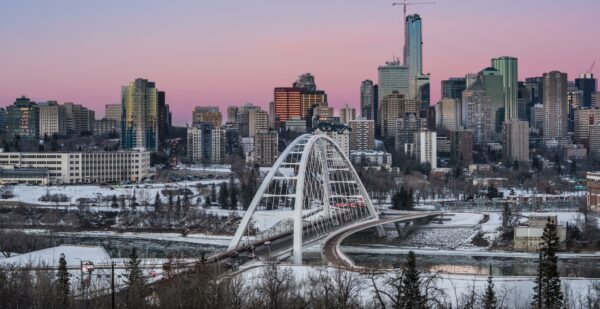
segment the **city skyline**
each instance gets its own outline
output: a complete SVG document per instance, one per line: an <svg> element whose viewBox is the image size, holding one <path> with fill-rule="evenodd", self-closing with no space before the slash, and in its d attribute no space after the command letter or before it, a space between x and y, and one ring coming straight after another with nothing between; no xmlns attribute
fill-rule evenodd
<svg viewBox="0 0 600 309"><path fill-rule="evenodd" d="M171 107L175 124L191 123L191 110L198 105L218 105L224 114L227 105L240 105L251 102L265 109L273 98L273 88L288 86L302 73L312 72L319 88L327 91L330 105L338 109L346 103L358 109L360 84L365 79L377 80L377 67L394 57L401 58L404 45L402 11L388 2L334 1L326 3L307 1L303 7L274 1L259 1L250 6L241 3L145 2L131 2L117 6L112 2L85 4L69 1L31 5L30 0L0 4L0 39L5 47L0 63L0 106L7 106L23 94L36 101L54 100L81 104L103 114L104 105L120 102L120 87L137 78L151 79L166 93L166 101ZM545 1L544 5L511 1L493 3L465 0L461 1L440 1L435 5L411 7L408 13L419 13L423 19L423 73L431 73L431 103L440 100L440 81L469 73L475 73L488 66L492 57L513 56L519 58L519 80L555 70L568 73L569 81L587 70L600 49L600 42L592 40L595 27L593 12L600 8L600 3ZM578 18L564 19L564 11ZM305 22L307 14L311 16L310 23ZM505 35L512 31L516 36Z"/></svg>

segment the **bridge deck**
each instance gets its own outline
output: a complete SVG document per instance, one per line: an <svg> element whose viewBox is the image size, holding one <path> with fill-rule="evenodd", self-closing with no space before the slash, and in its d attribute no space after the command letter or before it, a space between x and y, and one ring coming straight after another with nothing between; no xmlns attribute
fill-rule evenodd
<svg viewBox="0 0 600 309"><path fill-rule="evenodd" d="M337 267L354 268L358 268L351 259L346 256L339 248L342 241L351 235L369 228L375 227L383 224L408 221L425 218L431 218L440 215L442 212L429 212L425 213L421 212L385 218L386 219L364 221L344 229L341 229L330 235L322 246L321 250L322 254L328 262Z"/></svg>

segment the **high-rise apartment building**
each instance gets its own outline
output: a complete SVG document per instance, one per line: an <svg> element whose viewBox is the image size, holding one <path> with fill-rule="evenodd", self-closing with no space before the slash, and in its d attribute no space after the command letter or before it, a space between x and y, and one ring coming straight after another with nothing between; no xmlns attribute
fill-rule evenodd
<svg viewBox="0 0 600 309"><path fill-rule="evenodd" d="M65 135L67 132L65 112L65 107L60 105L55 101L49 101L49 102L38 104L39 110L39 123L40 137L51 137L56 134L57 135Z"/></svg>
<svg viewBox="0 0 600 309"><path fill-rule="evenodd" d="M227 123L233 124L238 122L238 107L236 106L228 106L227 111Z"/></svg>
<svg viewBox="0 0 600 309"><path fill-rule="evenodd" d="M414 150L416 159L418 163L422 164L426 163L430 164L431 169L433 170L437 168L437 133L434 131L420 131L415 133L414 134L414 143L415 145Z"/></svg>
<svg viewBox="0 0 600 309"><path fill-rule="evenodd" d="M442 99L446 98L451 99L455 99L462 100L462 93L466 88L466 78L454 77L447 80L441 80L441 93Z"/></svg>
<svg viewBox="0 0 600 309"><path fill-rule="evenodd" d="M296 117L301 117L302 113L301 108L301 90L297 88L289 87L280 87L274 89L274 100L275 114L278 119L278 127L283 125L286 120Z"/></svg>
<svg viewBox="0 0 600 309"><path fill-rule="evenodd" d="M221 163L224 156L225 146L225 141L224 130L220 127L214 127L212 122L201 122L193 125L187 129L187 148L188 158L191 162L196 163L208 164L215 163Z"/></svg>
<svg viewBox="0 0 600 309"><path fill-rule="evenodd" d="M424 112L428 110L430 106L430 78L429 74L426 75L422 74L417 76L416 81L416 86L417 92L416 99L419 103L419 110Z"/></svg>
<svg viewBox="0 0 600 309"><path fill-rule="evenodd" d="M529 125L527 121L523 121L516 119L509 120L504 123L504 145L503 149L505 153L505 158L511 161L529 162Z"/></svg>
<svg viewBox="0 0 600 309"><path fill-rule="evenodd" d="M448 131L448 139L450 143L450 162L457 165L462 166L466 166L473 162L473 131L469 130L464 130L460 129L458 130L452 130Z"/></svg>
<svg viewBox="0 0 600 309"><path fill-rule="evenodd" d="M37 139L39 136L39 109L36 103L31 101L29 98L23 96L16 99L13 105L6 107L7 115L6 119L7 133L9 137L14 137L18 135L20 138L31 139Z"/></svg>
<svg viewBox="0 0 600 309"><path fill-rule="evenodd" d="M596 92L598 88L597 87L597 81L594 77L592 73L584 73L579 75L579 78L575 78L575 83L577 88L582 91L583 99L583 107L590 107L592 104L592 94Z"/></svg>
<svg viewBox="0 0 600 309"><path fill-rule="evenodd" d="M543 87L544 117L544 128L543 132L545 140L556 140L560 142L564 140L567 136L568 118L568 105L567 90L568 86L567 79L567 74L556 71L543 74Z"/></svg>
<svg viewBox="0 0 600 309"><path fill-rule="evenodd" d="M139 78L131 82L127 86L123 86L121 92L123 112L121 139L123 149L144 148L150 150L157 150L159 143L159 135L158 128L159 122L158 91L154 82Z"/></svg>
<svg viewBox="0 0 600 309"><path fill-rule="evenodd" d="M587 144L589 141L591 127L595 125L600 124L600 108L583 108L581 109L576 109L574 112L574 137L576 142Z"/></svg>
<svg viewBox="0 0 600 309"><path fill-rule="evenodd" d="M354 151L356 150L361 151L374 150L374 142L375 126L373 120L364 119L360 119L354 120L349 121L350 131L350 151Z"/></svg>
<svg viewBox="0 0 600 309"><path fill-rule="evenodd" d="M75 104L71 102L67 102L63 104L65 110L65 114L66 128L68 134L93 133L94 129L95 116L95 112L79 104Z"/></svg>
<svg viewBox="0 0 600 309"><path fill-rule="evenodd" d="M597 159L600 158L600 125L594 125L590 127L590 133L589 144L590 156Z"/></svg>
<svg viewBox="0 0 600 309"><path fill-rule="evenodd" d="M105 118L114 120L118 122L119 123L121 123L122 119L122 104L106 104L105 107Z"/></svg>
<svg viewBox="0 0 600 309"><path fill-rule="evenodd" d="M192 116L192 123L195 124L199 123L204 122L212 123L214 127L220 127L222 124L222 115L220 111L218 106L197 106L194 110Z"/></svg>
<svg viewBox="0 0 600 309"><path fill-rule="evenodd" d="M114 119L102 118L103 119L95 120L94 127L94 135L100 136L99 135L114 133L118 133L120 129L120 123L119 123L115 120Z"/></svg>
<svg viewBox="0 0 600 309"><path fill-rule="evenodd" d="M435 105L436 127L448 130L457 130L462 122L461 118L462 114L461 108L460 99L444 98Z"/></svg>
<svg viewBox="0 0 600 309"><path fill-rule="evenodd" d="M104 118L108 120L114 120L115 123L116 121L117 127L116 132L119 133L121 132L121 123L123 118L122 115L122 108L123 108L122 104L106 104L105 107L105 116ZM101 125L109 125L109 122L105 122L104 124L98 124ZM94 128L97 132L96 128ZM102 131L104 130L99 130Z"/></svg>
<svg viewBox="0 0 600 309"><path fill-rule="evenodd" d="M542 132L542 131L544 127L544 106L541 104L535 104L535 105L531 107L530 116L531 120L530 125L531 128L538 130L538 132Z"/></svg>
<svg viewBox="0 0 600 309"><path fill-rule="evenodd" d="M306 119L310 116L310 112L312 108L323 104L327 104L327 96L325 91L318 90L310 91L302 88L300 98L300 103L301 109L300 116L302 119Z"/></svg>
<svg viewBox="0 0 600 309"><path fill-rule="evenodd" d="M491 107L492 103L490 98L486 93L482 84L481 79L477 79L471 86L464 91L462 100L463 104L463 123L465 128L473 131L474 137L474 142L477 144L484 144L490 142L493 129L494 131L491 113Z"/></svg>
<svg viewBox="0 0 600 309"><path fill-rule="evenodd" d="M351 121L356 119L356 112L355 108L350 108L346 103L345 106L340 109L340 122L344 124L348 124Z"/></svg>
<svg viewBox="0 0 600 309"><path fill-rule="evenodd" d="M254 138L253 153L253 159L255 163L261 166L272 166L275 162L279 156L278 143L278 133L275 131L261 131L256 134Z"/></svg>
<svg viewBox="0 0 600 309"><path fill-rule="evenodd" d="M341 150L343 152L348 156L350 155L350 149L351 129L346 125L342 124L320 123L314 132L316 134L321 133L325 134L333 140L334 140Z"/></svg>
<svg viewBox="0 0 600 309"><path fill-rule="evenodd" d="M0 107L0 132L2 132L6 131L6 121L7 113L5 108L4 107Z"/></svg>
<svg viewBox="0 0 600 309"><path fill-rule="evenodd" d="M167 137L172 125L172 117L169 106L166 102L166 95L164 91L157 91L157 100L158 106L157 110L158 120L158 143L157 148L162 150L163 143L167 138Z"/></svg>
<svg viewBox="0 0 600 309"><path fill-rule="evenodd" d="M518 106L518 58L507 56L502 56L504 57L493 58L491 62L493 67L499 71L503 78L504 104L505 115L503 119L507 120L518 119L517 104Z"/></svg>
<svg viewBox="0 0 600 309"><path fill-rule="evenodd" d="M425 118L421 118L415 113L406 113L402 117L395 119L395 139L394 139L396 151L411 154L413 153L414 143L414 139L415 133L420 131L427 130L427 121Z"/></svg>
<svg viewBox="0 0 600 309"><path fill-rule="evenodd" d="M492 128L497 132L502 131L502 125L505 119L505 93L503 85L503 77L497 69L490 67L479 72L479 78L481 81L484 91L491 101L490 111L491 119L493 122Z"/></svg>
<svg viewBox="0 0 600 309"><path fill-rule="evenodd" d="M395 136L395 120L402 117L406 113L417 113L416 100L407 99L395 90L394 92L386 96L382 99L379 107L379 111L381 130L381 135L384 137L391 137Z"/></svg>
<svg viewBox="0 0 600 309"><path fill-rule="evenodd" d="M242 107L239 111L238 119L238 128L240 137L254 137L258 132L268 130L269 128L269 116L267 112L262 110L259 106L252 105L250 102Z"/></svg>
<svg viewBox="0 0 600 309"><path fill-rule="evenodd" d="M360 93L360 98L361 116L367 119L373 120L375 119L374 110L374 106L376 98L374 91L374 83L370 80L365 80L361 82Z"/></svg>
<svg viewBox="0 0 600 309"><path fill-rule="evenodd" d="M391 61L382 66L379 66L378 71L378 101L381 106L382 99L395 91L407 98L409 98L409 70L407 65L400 65L400 61Z"/></svg>

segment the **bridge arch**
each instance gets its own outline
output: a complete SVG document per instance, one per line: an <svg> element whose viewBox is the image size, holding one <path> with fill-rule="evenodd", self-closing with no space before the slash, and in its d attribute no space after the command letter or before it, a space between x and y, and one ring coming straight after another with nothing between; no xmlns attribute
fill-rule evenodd
<svg viewBox="0 0 600 309"><path fill-rule="evenodd" d="M371 219L378 219L378 215L356 171L347 156L337 143L325 134L304 134L292 142L279 157L262 182L242 220L229 246L229 250L233 250L242 245L247 245L257 241L273 239L279 235L291 233L293 239L292 256L295 264L302 264L302 249L303 245L324 237L331 231L355 222ZM265 218L278 218L282 219L274 225L261 227L259 222Z"/></svg>

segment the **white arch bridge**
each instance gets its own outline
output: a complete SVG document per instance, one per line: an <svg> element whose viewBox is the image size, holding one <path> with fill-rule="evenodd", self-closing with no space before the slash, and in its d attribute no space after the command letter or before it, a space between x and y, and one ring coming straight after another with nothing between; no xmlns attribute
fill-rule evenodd
<svg viewBox="0 0 600 309"><path fill-rule="evenodd" d="M291 253L295 264L302 264L302 247L343 230L369 222L379 222L379 217L356 171L347 156L335 142L325 134L305 134L293 141L280 156L261 184L241 222L227 250L208 259L215 261L229 258L245 251L250 251L277 256ZM382 225L377 225L379 232L383 233Z"/></svg>

